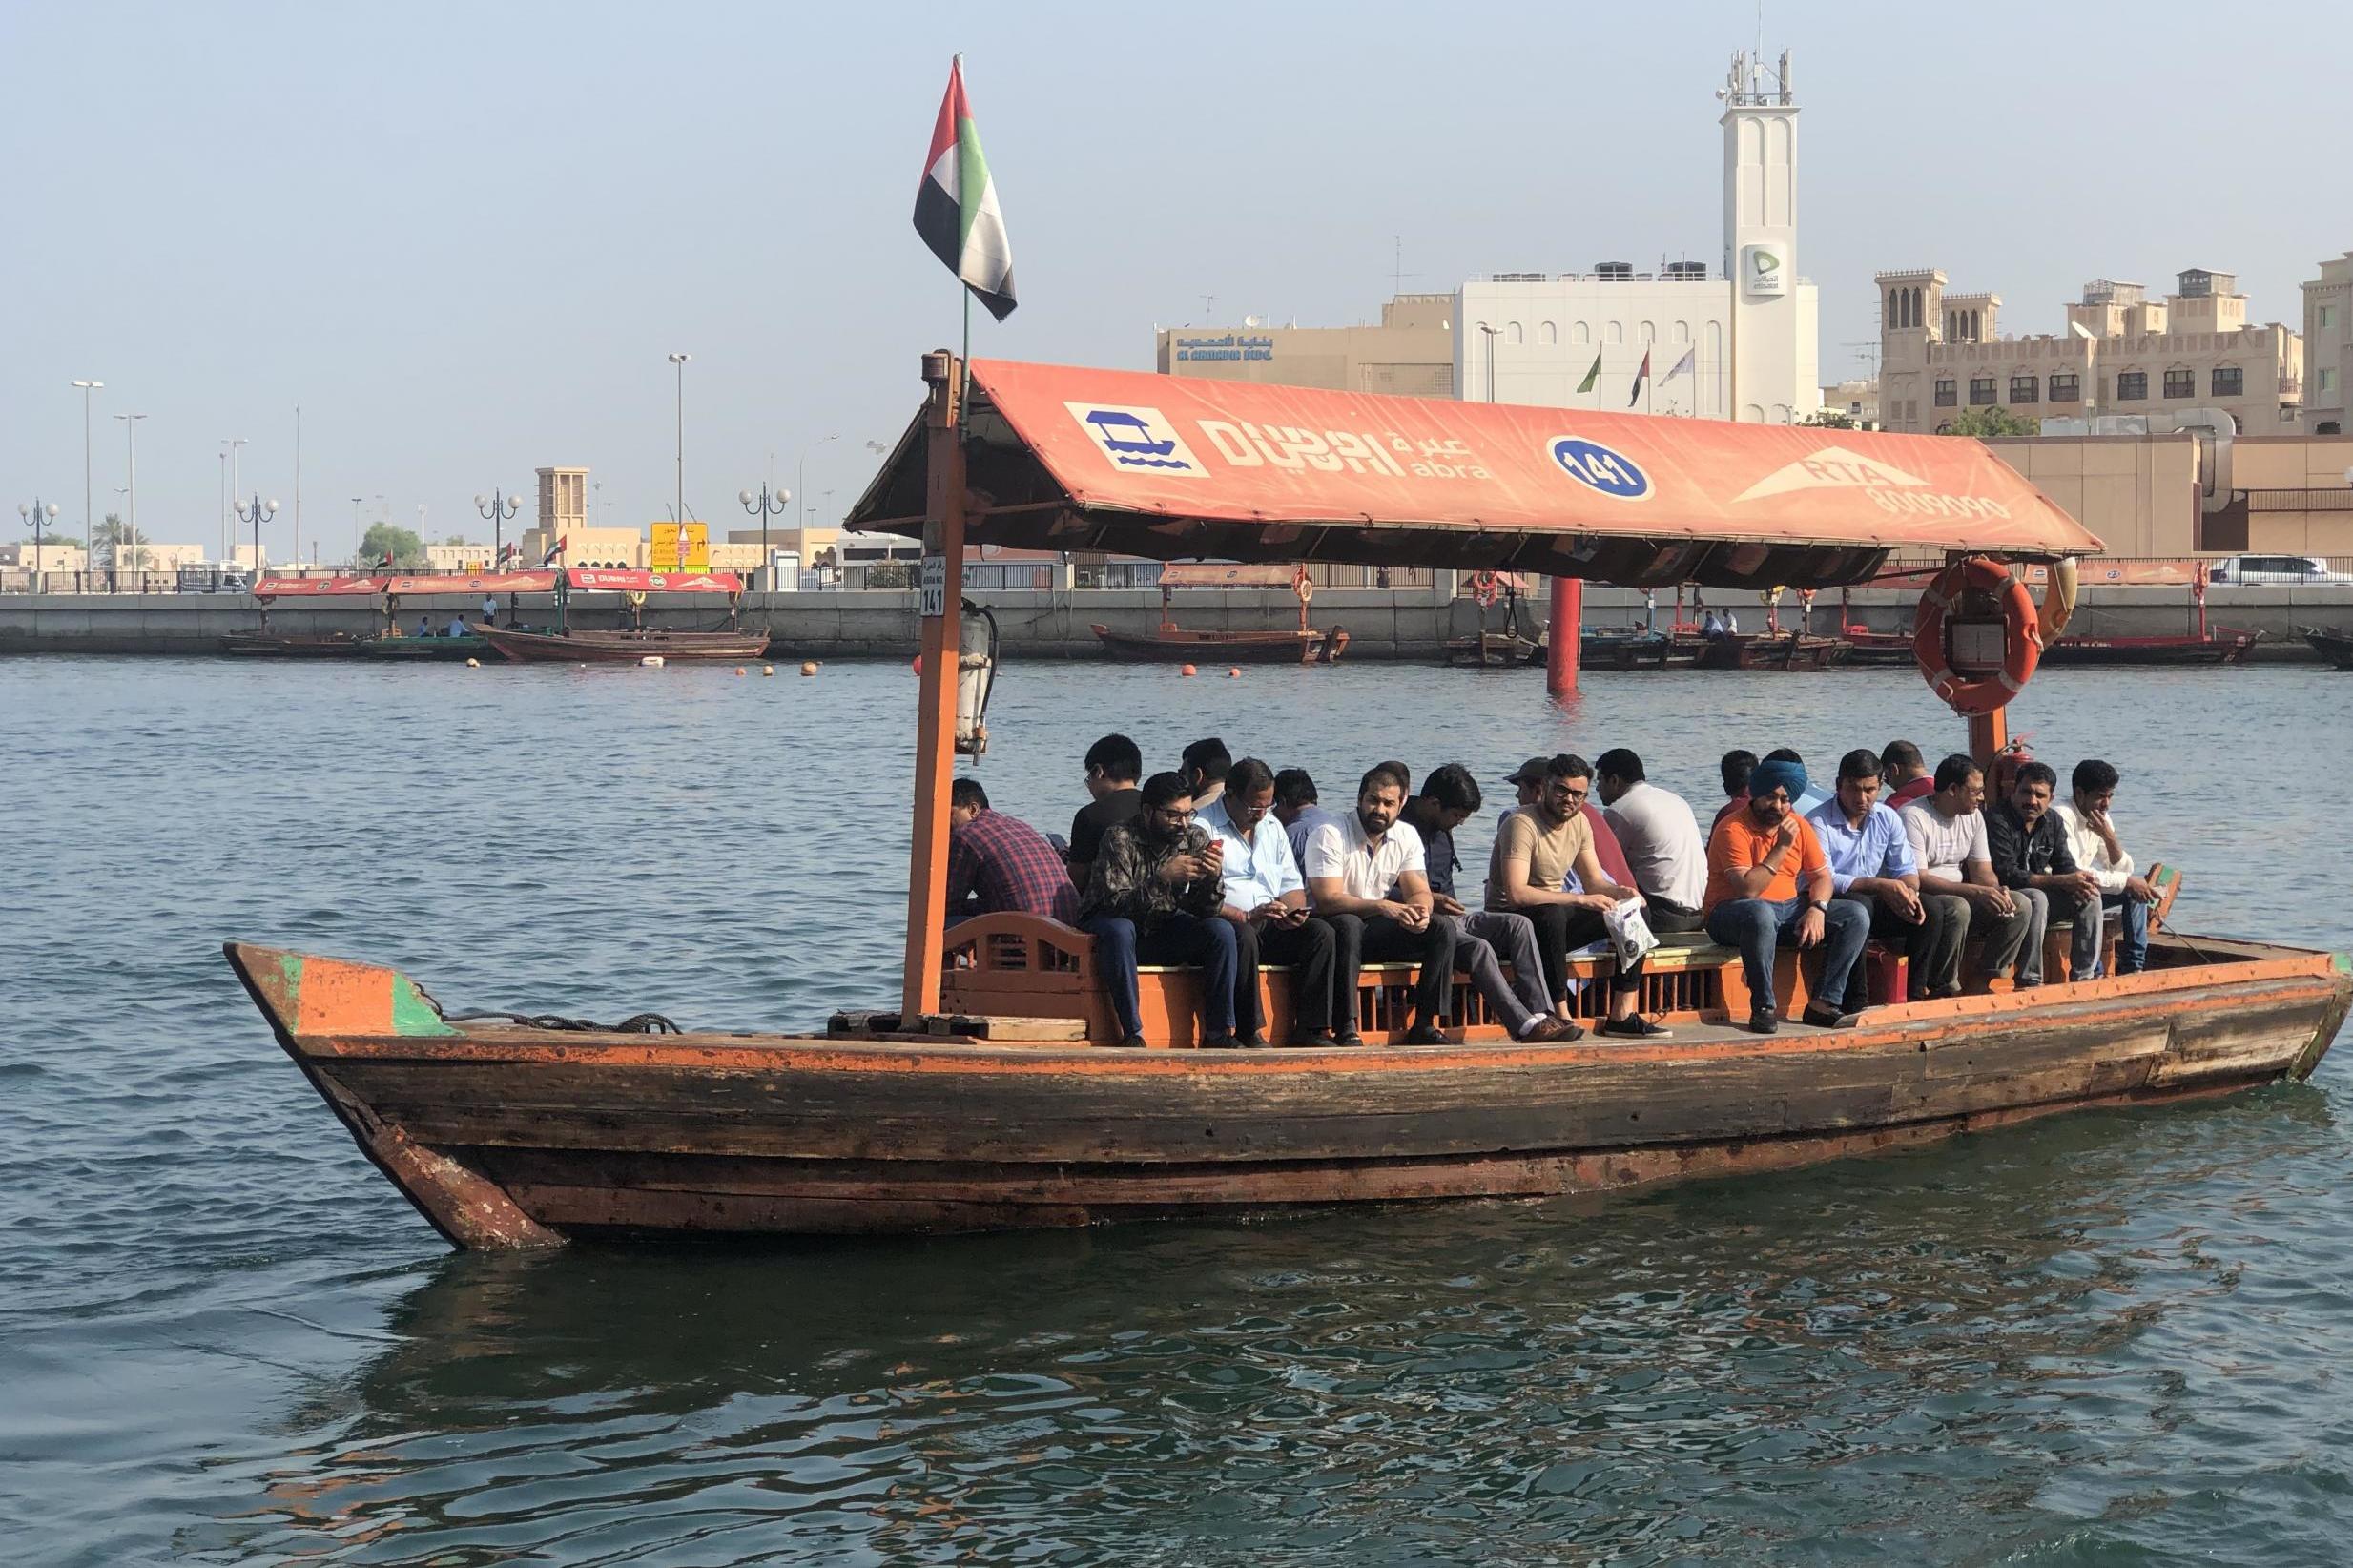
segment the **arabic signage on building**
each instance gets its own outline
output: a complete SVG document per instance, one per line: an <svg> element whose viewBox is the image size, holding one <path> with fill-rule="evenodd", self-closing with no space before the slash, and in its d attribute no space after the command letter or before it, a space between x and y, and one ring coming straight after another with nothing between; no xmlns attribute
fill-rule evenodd
<svg viewBox="0 0 2353 1568"><path fill-rule="evenodd" d="M1274 356L1274 340L1269 336L1227 334L1219 336L1200 337L1177 337L1172 340L1173 359L1178 361L1270 361Z"/></svg>

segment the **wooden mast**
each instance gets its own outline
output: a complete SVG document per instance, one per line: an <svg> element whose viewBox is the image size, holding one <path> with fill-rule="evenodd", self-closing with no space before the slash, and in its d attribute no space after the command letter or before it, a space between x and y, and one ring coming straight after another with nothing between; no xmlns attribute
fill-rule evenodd
<svg viewBox="0 0 2353 1568"><path fill-rule="evenodd" d="M919 581L921 637L916 771L901 1011L905 1024L939 1010L943 959L950 793L954 771L965 511L965 461L960 436L960 363L945 350L925 354L927 460L926 510Z"/></svg>

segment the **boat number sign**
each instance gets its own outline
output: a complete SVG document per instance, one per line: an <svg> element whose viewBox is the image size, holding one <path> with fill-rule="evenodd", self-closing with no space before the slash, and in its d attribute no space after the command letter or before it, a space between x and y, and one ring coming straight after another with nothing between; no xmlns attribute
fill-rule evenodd
<svg viewBox="0 0 2353 1568"><path fill-rule="evenodd" d="M927 554L921 558L919 583L919 615L923 618L940 618L945 614L947 585L947 572L944 555Z"/></svg>

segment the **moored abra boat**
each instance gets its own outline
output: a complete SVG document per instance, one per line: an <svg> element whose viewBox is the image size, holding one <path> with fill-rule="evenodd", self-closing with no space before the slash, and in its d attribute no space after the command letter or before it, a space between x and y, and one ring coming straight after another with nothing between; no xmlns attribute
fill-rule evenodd
<svg viewBox="0 0 2353 1568"><path fill-rule="evenodd" d="M741 582L733 572L667 573L606 568L566 568L554 577L558 626L551 630L475 625L467 629L510 661L530 663L639 663L650 655L682 662L735 662L757 658L767 650L772 634L768 629L748 629L736 624ZM645 628L642 611L650 592L724 593L729 596L728 625L718 629L689 630ZM633 625L621 629L583 629L569 627L570 599L579 592L618 592L627 596Z"/></svg>
<svg viewBox="0 0 2353 1568"><path fill-rule="evenodd" d="M1314 590L1303 565L1170 564L1161 577L1162 619L1158 629L1148 633L1122 632L1101 624L1089 624L1109 658L1128 662L1186 663L1194 662L1331 664L1337 661L1349 643L1349 633L1338 626L1321 629L1310 626L1309 609ZM1299 602L1297 629L1218 629L1179 628L1173 619L1172 589L1203 587L1288 587Z"/></svg>
<svg viewBox="0 0 2353 1568"><path fill-rule="evenodd" d="M1308 1205L1549 1195L1772 1168L1896 1147L2058 1111L2219 1093L2311 1072L2353 1002L2353 973L2335 956L2266 944L2159 937L2150 973L1872 1009L1856 1029L1734 1033L1749 1001L1736 955L1703 943L1651 955L1641 1008L1677 1025L1673 1041L1530 1045L1510 1041L1464 987L1439 1046L1402 1046L1412 967L1368 965L1355 1004L1367 1048L1195 1051L1190 970L1145 974L1146 1046L1118 1046L1088 938L1052 921L1004 914L946 925L947 793L974 714L960 712L960 596L926 605L903 988L894 1012L838 1016L823 1034L650 1034L449 1015L394 970L233 942L227 956L285 1048L364 1150L446 1237L464 1247L545 1247L577 1235L991 1229L1180 1213L1236 1215ZM965 378L944 353L927 358L928 406L851 515L855 526L920 533L941 581L959 576L968 537L1031 547L1080 538L1124 549L1560 572L1641 588L1689 579L1727 588L1865 581L1894 545L1952 553L1933 687L1972 717L1971 745L1989 762L2003 743L1999 702L2032 672L2033 601L1974 549L2050 560L2098 544L1973 441L1836 431L1838 441L1917 479L1916 492L2000 503L1982 516L1930 506L1893 520L1867 495L1830 489L1741 501L1817 438L1806 430L1577 414L1580 452L1606 451L1611 483L1647 485L1645 505L1629 509L1558 462L1560 413L982 361ZM1329 449L1362 453L1445 440L1496 481L1465 489L1373 464L1272 475L1232 459L1223 430L1313 423ZM1124 469L1083 417L1091 408L1148 409L1185 471ZM1288 1031L1288 976L1267 972L1266 1018L1278 1042ZM1799 955L1784 951L1775 990L1793 1012L1806 998Z"/></svg>
<svg viewBox="0 0 2353 1568"><path fill-rule="evenodd" d="M2317 628L2299 628L2300 633L2315 652L2338 671L2353 671L2353 630Z"/></svg>

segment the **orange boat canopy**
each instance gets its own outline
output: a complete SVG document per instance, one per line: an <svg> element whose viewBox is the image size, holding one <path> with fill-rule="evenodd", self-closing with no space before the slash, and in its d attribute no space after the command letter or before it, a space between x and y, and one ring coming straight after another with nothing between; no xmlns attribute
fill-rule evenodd
<svg viewBox="0 0 2353 1568"><path fill-rule="evenodd" d="M251 590L257 598L372 595L383 591L386 579L374 577L339 578L290 577L263 577Z"/></svg>
<svg viewBox="0 0 2353 1568"><path fill-rule="evenodd" d="M1190 563L1168 565L1161 573L1159 585L1167 588L1292 588L1294 581L1294 567L1277 564Z"/></svg>
<svg viewBox="0 0 2353 1568"><path fill-rule="evenodd" d="M639 569L568 568L563 574L571 591L679 592L722 592L732 594L741 592L741 582L734 572L656 572Z"/></svg>
<svg viewBox="0 0 2353 1568"><path fill-rule="evenodd" d="M1826 587L1866 581L1891 550L1966 550L2041 560L2098 551L2101 543L1975 440L1354 394L1087 368L974 361L967 410L967 540L1064 551L1113 550L1166 560L1319 561L1524 570L1636 586ZM844 524L853 528L919 534L925 512L924 426L919 416Z"/></svg>
<svg viewBox="0 0 2353 1568"><path fill-rule="evenodd" d="M529 593L553 591L556 573L550 569L496 573L396 576L386 580L385 592L395 595L446 593Z"/></svg>

